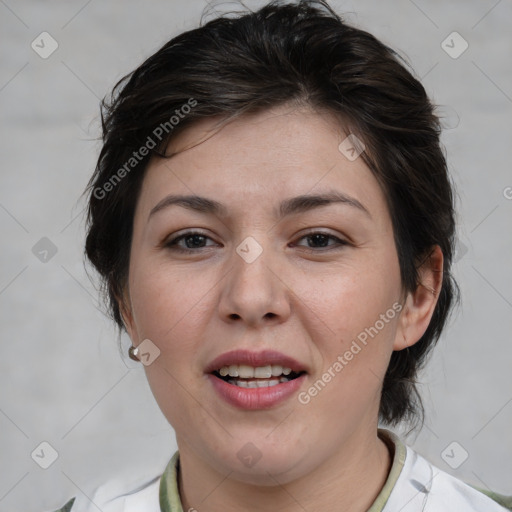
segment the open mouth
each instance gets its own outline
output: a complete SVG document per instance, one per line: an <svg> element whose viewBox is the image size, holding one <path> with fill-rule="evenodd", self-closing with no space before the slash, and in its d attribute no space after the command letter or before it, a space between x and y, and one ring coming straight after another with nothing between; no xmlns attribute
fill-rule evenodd
<svg viewBox="0 0 512 512"><path fill-rule="evenodd" d="M306 373L305 371L296 372L289 368L278 365L270 365L259 367L254 367L246 365L228 365L213 371L213 375L229 384L243 388L262 388L275 386L295 379Z"/></svg>

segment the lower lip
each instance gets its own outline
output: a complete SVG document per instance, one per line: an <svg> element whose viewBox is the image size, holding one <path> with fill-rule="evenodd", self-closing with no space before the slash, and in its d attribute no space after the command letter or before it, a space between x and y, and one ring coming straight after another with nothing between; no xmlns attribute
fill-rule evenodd
<svg viewBox="0 0 512 512"><path fill-rule="evenodd" d="M207 374L208 377L218 395L231 405L243 409L249 410L268 409L287 399L298 390L306 378L306 374L303 374L295 379L272 386L261 388L244 388L228 383L212 374Z"/></svg>

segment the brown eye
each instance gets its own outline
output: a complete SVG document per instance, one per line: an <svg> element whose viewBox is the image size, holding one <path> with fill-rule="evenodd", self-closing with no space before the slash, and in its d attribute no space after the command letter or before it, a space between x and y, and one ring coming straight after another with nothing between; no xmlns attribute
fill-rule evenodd
<svg viewBox="0 0 512 512"><path fill-rule="evenodd" d="M308 249L323 249L327 248L327 250L338 248L344 245L348 245L348 242L341 239L330 234L322 232L312 232L305 235L298 240L307 240L308 244ZM328 243L332 240L335 243ZM296 244L300 246L302 244Z"/></svg>
<svg viewBox="0 0 512 512"><path fill-rule="evenodd" d="M197 252L198 249L202 249L209 246L205 245L207 240L211 240L212 239L200 232L196 231L189 231L191 232L184 233L168 241L164 246L171 250L175 250L185 252Z"/></svg>

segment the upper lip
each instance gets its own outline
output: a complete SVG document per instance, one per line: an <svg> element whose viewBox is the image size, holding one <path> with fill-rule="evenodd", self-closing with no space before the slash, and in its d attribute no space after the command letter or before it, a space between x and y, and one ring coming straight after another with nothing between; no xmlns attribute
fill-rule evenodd
<svg viewBox="0 0 512 512"><path fill-rule="evenodd" d="M204 373L211 373L218 370L224 366L237 365L243 364L254 367L261 367L269 365L280 365L286 368L290 368L294 372L298 373L306 370L305 366L294 359L279 352L272 350L266 350L255 352L244 350L233 350L220 355L208 364Z"/></svg>

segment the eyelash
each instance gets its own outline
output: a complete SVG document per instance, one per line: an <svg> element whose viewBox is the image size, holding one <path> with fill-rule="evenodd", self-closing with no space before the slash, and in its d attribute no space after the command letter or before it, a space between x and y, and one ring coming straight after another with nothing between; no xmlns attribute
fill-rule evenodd
<svg viewBox="0 0 512 512"><path fill-rule="evenodd" d="M200 249L204 249L207 247L201 247L194 249L181 247L177 245L178 242L186 238L196 235L202 236L207 239L212 239L205 234L199 231L189 231L174 238L165 243L165 247L171 250L183 253L197 253ZM321 235L337 242L338 247L324 248L322 247L317 250L313 248L306 248L306 251L313 253L326 252L334 249L339 249L343 246L349 245L348 242L328 233L320 231L313 231L300 237L299 240L312 237L316 235Z"/></svg>

